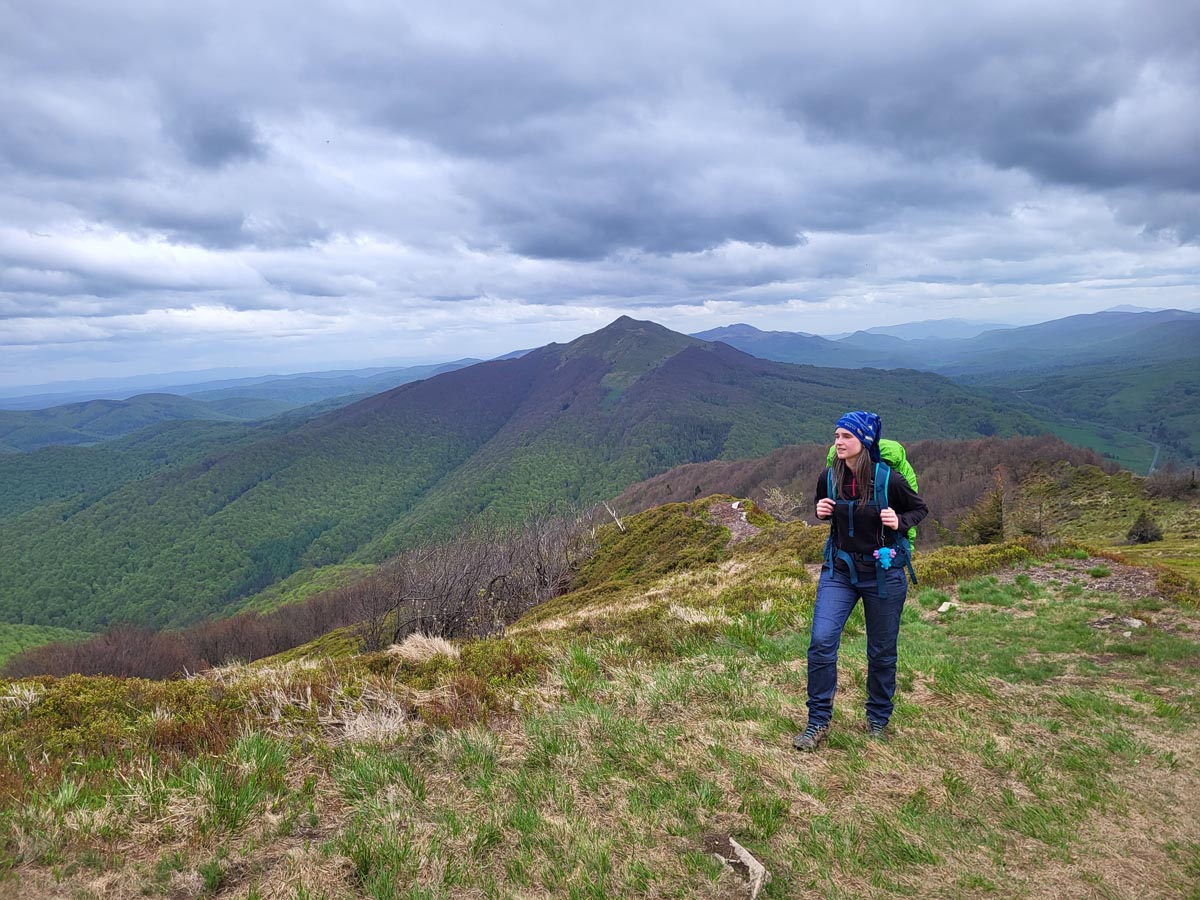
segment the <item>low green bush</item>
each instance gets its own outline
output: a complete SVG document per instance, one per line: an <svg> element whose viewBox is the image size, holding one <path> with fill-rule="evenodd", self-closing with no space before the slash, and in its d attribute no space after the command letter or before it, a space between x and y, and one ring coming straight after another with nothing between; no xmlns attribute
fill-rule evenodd
<svg viewBox="0 0 1200 900"><path fill-rule="evenodd" d="M998 544L942 547L927 554L917 552L914 556L914 568L920 584L934 586L953 583L963 578L987 572L1033 558L1034 554L1031 539L1021 539Z"/></svg>

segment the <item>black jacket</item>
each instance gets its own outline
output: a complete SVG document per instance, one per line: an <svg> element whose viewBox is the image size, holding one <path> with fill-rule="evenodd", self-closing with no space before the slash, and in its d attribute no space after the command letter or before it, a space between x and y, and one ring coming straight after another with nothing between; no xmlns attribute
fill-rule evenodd
<svg viewBox="0 0 1200 900"><path fill-rule="evenodd" d="M864 497L860 485L854 482L852 470L847 469L842 492L844 498L857 500L854 507L854 536L850 538L848 523L849 505L837 504L833 516L833 533L835 546L850 553L870 556L877 548L893 542L894 532L886 535L878 511L870 502L873 498L868 492ZM922 521L929 512L926 504L897 471L891 470L888 484L887 501L898 516L900 534ZM827 475L823 471L817 484L814 504L827 496Z"/></svg>

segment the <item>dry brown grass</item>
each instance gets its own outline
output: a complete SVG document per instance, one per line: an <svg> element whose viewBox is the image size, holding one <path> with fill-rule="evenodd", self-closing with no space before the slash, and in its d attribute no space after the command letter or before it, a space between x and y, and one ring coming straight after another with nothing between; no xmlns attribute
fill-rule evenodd
<svg viewBox="0 0 1200 900"><path fill-rule="evenodd" d="M1007 889L1012 895L1041 900L1057 900L1064 897L1097 898L1130 898L1188 896L1176 864L1165 851L1166 845L1196 841L1200 809L1200 730L1192 729L1164 744L1159 734L1141 729L1139 737L1149 739L1161 749L1173 748L1180 765L1170 770L1149 763L1118 775L1118 782L1129 800L1115 816L1113 810L1093 812L1079 827L1070 855L1047 853L1045 847L1034 840L1006 856ZM986 864L987 851L982 848L955 848L947 867L961 872ZM937 878L913 883L923 896L940 896Z"/></svg>
<svg viewBox="0 0 1200 900"><path fill-rule="evenodd" d="M430 660L440 655L452 658L459 658L460 650L444 638L415 633L406 638L403 642L391 646L386 650L389 655L413 664L419 664Z"/></svg>
<svg viewBox="0 0 1200 900"><path fill-rule="evenodd" d="M688 624L726 624L732 621L729 616L719 609L702 610L691 607L684 607L673 603L668 610L669 615L673 618Z"/></svg>

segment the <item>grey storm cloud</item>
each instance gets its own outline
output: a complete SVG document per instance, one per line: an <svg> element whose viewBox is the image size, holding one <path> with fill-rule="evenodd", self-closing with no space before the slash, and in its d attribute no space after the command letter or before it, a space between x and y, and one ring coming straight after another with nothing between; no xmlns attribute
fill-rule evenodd
<svg viewBox="0 0 1200 900"><path fill-rule="evenodd" d="M890 141L911 153L936 157L970 151L999 166L1024 169L1046 181L1104 189L1127 186L1195 192L1200 188L1200 169L1191 163L1200 149L1200 12L1189 1L1142 4L973 6L960 20L914 25L894 14L865 24L860 53L840 54L841 47L809 46L811 64L798 70L789 52L769 64L785 86L780 94L792 117L822 133L874 142ZM761 83L762 68L754 66L742 76L749 85Z"/></svg>
<svg viewBox="0 0 1200 900"><path fill-rule="evenodd" d="M217 109L182 109L178 114L168 116L167 129L190 163L203 168L216 168L232 162L262 158L265 148L258 135L255 126L240 115Z"/></svg>
<svg viewBox="0 0 1200 900"><path fill-rule="evenodd" d="M815 18L799 7L761 5L734 20L721 6L689 23L668 6L648 15L647 35L627 27L625 7L606 17L515 6L505 18L480 7L449 8L442 18L395 16L384 8L348 13L320 6L273 32L268 11L247 22L248 10L229 6L219 41L197 37L213 30L193 7L141 21L141 6L87 13L73 33L60 17L56 30L74 52L57 62L62 46L34 40L16 84L28 83L5 152L13 166L100 176L120 167L171 166L171 144L183 153L182 169L208 170L260 161L270 150L270 128L315 110L329 119L331 141L349 129L374 128L433 146L462 169L460 186L481 217L476 226L519 253L589 259L632 246L652 253L690 251L732 240L785 246L809 228L871 226L888 202L875 178L861 179L857 191L763 194L743 180L757 166L775 167L782 183L792 166L837 164L805 153L755 158L755 126L775 143L882 146L925 159L976 155L1002 168L1022 169L1041 180L1105 190L1140 186L1195 194L1200 187L1200 116L1195 115L1200 77L1196 13L1182 2L1137 6L1002 6L915 23L911 5L880 5L858 18ZM154 48L140 69L120 42L99 43L87 24L103 32L136 19L133 46ZM87 105L75 91L87 63L100 70L93 118L70 119ZM223 227L194 229L196 240L229 247L245 240ZM138 97L152 97L162 134L146 141ZM926 193L896 202L936 205L945 191L925 184ZM128 114L130 133L113 134L112 106ZM698 171L717 189L705 196L690 184ZM729 115L741 107L765 113L755 123ZM745 129L733 148L718 127ZM226 223L252 214L254 210L227 211ZM592 155L594 141L607 150L600 166ZM661 135L659 121L668 120L675 134ZM499 189L479 190L482 176Z"/></svg>
<svg viewBox="0 0 1200 900"><path fill-rule="evenodd" d="M1068 285L1062 297L1085 303L1085 286L1144 271L1146 292L1197 261L1200 212L1200 16L1191 0L1108 2L867 3L849 6L784 3L440 4L173 4L49 0L0 8L0 316L21 320L24 337L53 331L54 318L70 336L86 335L91 317L159 316L170 298L172 328L238 329L236 312L283 310L335 319L346 332L437 329L447 307L469 307L501 324L592 322L613 311L652 308L720 315L725 302L763 309L902 294L937 309L998 285Z"/></svg>

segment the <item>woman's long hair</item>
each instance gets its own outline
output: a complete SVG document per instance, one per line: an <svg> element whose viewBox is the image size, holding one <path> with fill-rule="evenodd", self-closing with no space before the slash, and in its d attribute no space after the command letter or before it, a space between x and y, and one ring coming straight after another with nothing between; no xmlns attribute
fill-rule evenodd
<svg viewBox="0 0 1200 900"><path fill-rule="evenodd" d="M859 498L868 498L872 496L875 465L865 447L853 461L853 471L857 484ZM843 496L845 475L848 468L847 462L835 456L833 467L834 484L838 499L849 499Z"/></svg>

